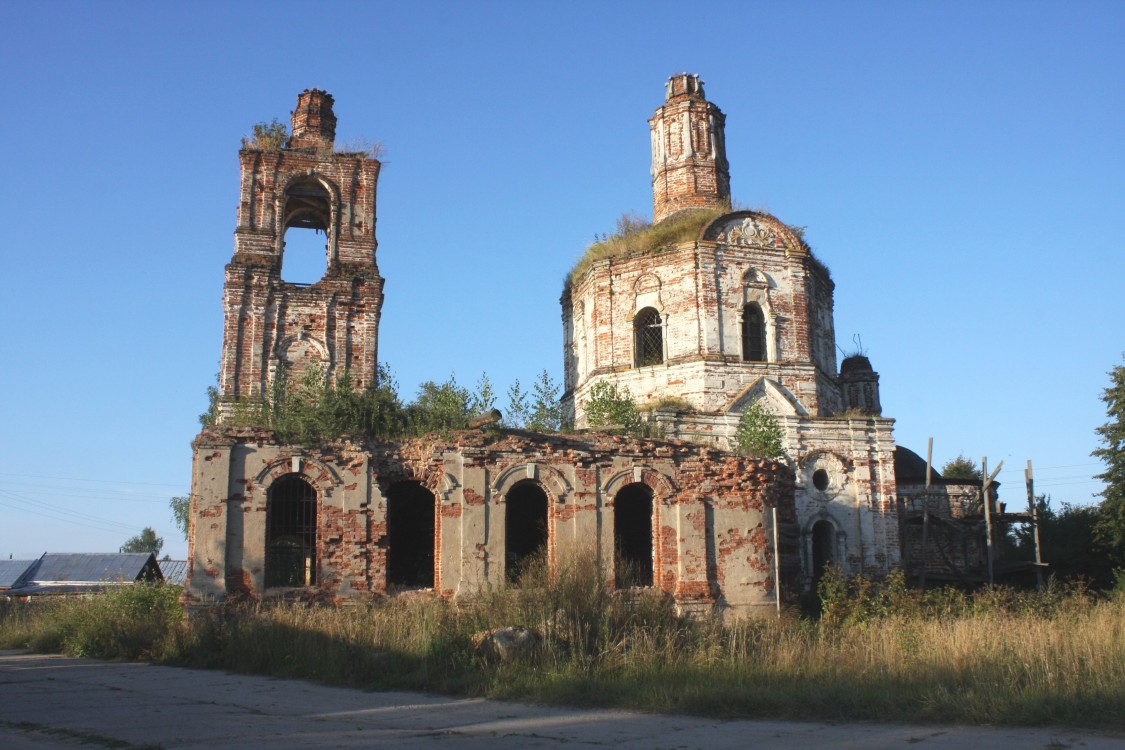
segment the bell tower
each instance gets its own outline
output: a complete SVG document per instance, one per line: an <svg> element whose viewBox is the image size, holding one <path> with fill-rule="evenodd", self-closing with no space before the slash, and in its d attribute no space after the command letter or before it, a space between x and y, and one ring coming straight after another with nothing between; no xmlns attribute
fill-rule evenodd
<svg viewBox="0 0 1125 750"><path fill-rule="evenodd" d="M725 117L718 107L705 99L702 82L697 75L684 73L673 76L666 83L665 102L649 120L652 146L653 222L657 223L683 209L700 208L730 208L729 168L725 151L724 125Z"/></svg>
<svg viewBox="0 0 1125 750"><path fill-rule="evenodd" d="M224 290L224 336L219 378L220 420L229 415L234 401L263 398L281 374L293 380L316 368L333 382L347 372L357 387L365 387L376 378L378 330L384 283L376 264L376 187L381 163L366 152L337 151L334 145L336 122L332 95L314 88L299 94L287 141L280 129L258 128L239 152L241 181L234 254L226 268ZM281 276L287 235L302 231L324 242L324 274L313 284L288 283Z"/></svg>

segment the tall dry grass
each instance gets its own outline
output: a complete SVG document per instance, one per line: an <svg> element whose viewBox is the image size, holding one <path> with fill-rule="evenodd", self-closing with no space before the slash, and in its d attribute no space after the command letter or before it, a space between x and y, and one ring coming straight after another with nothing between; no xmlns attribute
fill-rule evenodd
<svg viewBox="0 0 1125 750"><path fill-rule="evenodd" d="M375 605L337 609L278 604L225 610L189 632L177 618L167 616L165 595L149 595L160 617L128 606L112 617L115 593L101 603L63 602L30 608L21 604L0 607L0 644L115 658L148 658L159 662L310 679L371 689L412 689L577 705L616 706L732 717L1078 725L1125 729L1125 598L1097 599L1080 590L1024 594L996 588L971 596L950 592L918 594L893 580L833 602L819 621L797 619L750 621L689 620L675 615L671 602L654 591L625 596L607 589L595 564L581 561L548 574L542 566L526 574L519 587L502 588L456 604L432 598L399 598ZM522 625L542 635L541 647L519 659L501 662L474 651L473 634L505 625Z"/></svg>

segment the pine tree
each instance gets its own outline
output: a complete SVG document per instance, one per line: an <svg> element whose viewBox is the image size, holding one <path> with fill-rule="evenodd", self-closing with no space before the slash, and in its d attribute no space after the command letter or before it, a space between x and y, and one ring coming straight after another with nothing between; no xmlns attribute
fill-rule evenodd
<svg viewBox="0 0 1125 750"><path fill-rule="evenodd" d="M545 368L533 387L533 402L526 425L529 430L540 432L552 432L557 431L561 428L562 418L562 407L558 400L559 387L553 380Z"/></svg>
<svg viewBox="0 0 1125 750"><path fill-rule="evenodd" d="M1115 562L1119 564L1125 563L1125 365L1118 365L1109 372L1111 383L1104 391L1101 399L1105 403L1109 421L1096 429L1103 446L1093 451L1092 455L1102 460L1106 466L1106 470L1095 477L1106 482L1106 487L1100 494L1102 498L1096 532L1098 539L1110 549Z"/></svg>
<svg viewBox="0 0 1125 750"><path fill-rule="evenodd" d="M516 379L508 392L509 403L503 419L504 426L513 429L522 429L528 416L527 394L521 388L520 381Z"/></svg>

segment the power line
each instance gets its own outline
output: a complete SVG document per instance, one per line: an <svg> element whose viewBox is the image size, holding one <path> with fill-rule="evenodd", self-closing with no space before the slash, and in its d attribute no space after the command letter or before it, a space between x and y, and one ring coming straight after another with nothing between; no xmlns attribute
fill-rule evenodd
<svg viewBox="0 0 1125 750"><path fill-rule="evenodd" d="M161 483L149 482L137 482L121 480L115 480L84 478L39 475L15 473L0 472L0 476L5 476L42 479L66 481L101 483L125 485L150 486L171 487L182 488L182 484Z"/></svg>

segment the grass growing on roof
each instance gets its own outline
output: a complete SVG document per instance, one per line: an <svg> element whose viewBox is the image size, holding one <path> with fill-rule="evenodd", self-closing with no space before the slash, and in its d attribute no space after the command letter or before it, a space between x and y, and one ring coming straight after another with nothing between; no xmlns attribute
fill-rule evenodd
<svg viewBox="0 0 1125 750"><path fill-rule="evenodd" d="M705 225L716 218L730 212L729 207L714 209L694 209L682 211L657 224L652 224L636 214L624 214L617 221L616 230L614 234L590 245L568 275L564 285L569 289L575 281L587 272L591 265L601 260L621 258L639 253L657 251L685 241L694 240Z"/></svg>

